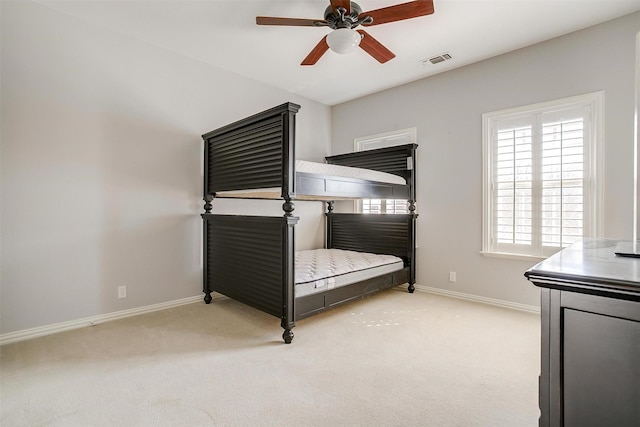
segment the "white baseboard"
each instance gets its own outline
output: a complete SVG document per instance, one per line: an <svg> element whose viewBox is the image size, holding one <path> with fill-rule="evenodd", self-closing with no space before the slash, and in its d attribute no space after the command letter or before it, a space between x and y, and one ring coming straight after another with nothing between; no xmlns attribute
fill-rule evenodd
<svg viewBox="0 0 640 427"><path fill-rule="evenodd" d="M202 295L190 297L166 302L152 305L125 310L59 323L32 328L0 335L0 345L2 345L44 336L89 326L93 326L97 324L161 310L197 302L203 299ZM214 299L221 298L221 294L212 294Z"/></svg>
<svg viewBox="0 0 640 427"><path fill-rule="evenodd" d="M528 305L490 298L464 293L442 289L419 285L415 285L415 289L418 291L431 293L450 297L482 303L531 313L540 314L540 307Z"/></svg>
<svg viewBox="0 0 640 427"><path fill-rule="evenodd" d="M4 334L0 335L0 345L8 344L16 342L95 325L101 323L125 318L197 302L202 300L203 296L199 295L182 299L100 315L28 329ZM526 305L517 303L447 290L419 285L414 286L417 291L430 293L498 306L533 313L540 314L540 308L535 306ZM222 295L213 292L212 297L215 299L226 298ZM406 292L406 285L402 285L402 289Z"/></svg>

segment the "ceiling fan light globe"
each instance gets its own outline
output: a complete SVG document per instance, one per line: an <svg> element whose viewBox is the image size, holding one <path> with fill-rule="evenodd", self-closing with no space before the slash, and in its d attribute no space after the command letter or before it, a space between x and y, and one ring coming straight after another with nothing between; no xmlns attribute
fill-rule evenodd
<svg viewBox="0 0 640 427"><path fill-rule="evenodd" d="M326 41L331 50L340 54L347 54L352 52L359 46L362 36L357 32L349 28L339 28L328 34Z"/></svg>

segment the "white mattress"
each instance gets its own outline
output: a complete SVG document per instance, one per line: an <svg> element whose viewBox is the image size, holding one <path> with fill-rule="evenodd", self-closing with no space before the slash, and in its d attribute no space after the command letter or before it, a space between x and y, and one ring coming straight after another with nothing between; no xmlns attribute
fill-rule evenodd
<svg viewBox="0 0 640 427"><path fill-rule="evenodd" d="M296 160L295 165L296 172L300 172L319 175L324 175L388 183L393 184L406 185L406 180L400 176L383 172L373 170L330 164L312 162L301 160ZM216 192L218 197L232 197L249 198L253 197L257 198L280 199L281 190L278 186L268 188L224 191ZM304 199L304 194L297 194L296 198L300 199ZM323 200L321 196L316 200ZM331 200L337 199L332 197Z"/></svg>
<svg viewBox="0 0 640 427"><path fill-rule="evenodd" d="M400 176L383 172L373 170L323 163L319 163L300 160L296 160L295 168L297 172L302 172L315 174L336 176L381 182L395 184L406 185L406 180Z"/></svg>
<svg viewBox="0 0 640 427"><path fill-rule="evenodd" d="M389 255L381 255L335 249L319 249L315 250L297 251L295 261L295 296L299 297L335 288L403 269L403 259Z"/></svg>

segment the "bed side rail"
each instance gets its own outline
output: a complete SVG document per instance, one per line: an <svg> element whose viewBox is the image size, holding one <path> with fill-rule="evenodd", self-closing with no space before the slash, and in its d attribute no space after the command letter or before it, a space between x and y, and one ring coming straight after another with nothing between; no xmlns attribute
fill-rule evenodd
<svg viewBox="0 0 640 427"><path fill-rule="evenodd" d="M211 301L210 293L215 291L277 317L281 318L283 329L290 331L294 324L294 247L294 227L299 217L271 217L203 214L204 226L204 267L203 288L206 303Z"/></svg>
<svg viewBox="0 0 640 427"><path fill-rule="evenodd" d="M205 199L219 191L239 190L274 187L282 187L282 198L295 195L295 115L301 106L291 103L286 103L202 135L205 143L204 168L204 193Z"/></svg>

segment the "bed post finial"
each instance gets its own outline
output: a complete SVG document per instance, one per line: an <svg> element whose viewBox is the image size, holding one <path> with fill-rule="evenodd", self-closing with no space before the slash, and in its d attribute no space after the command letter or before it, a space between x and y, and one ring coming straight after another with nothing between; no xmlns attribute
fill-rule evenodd
<svg viewBox="0 0 640 427"><path fill-rule="evenodd" d="M285 212L285 217L290 217L295 208L295 204L289 199L285 199L287 200L283 203L282 208Z"/></svg>
<svg viewBox="0 0 640 427"><path fill-rule="evenodd" d="M212 209L212 202L214 198L214 196L210 194L208 194L204 196L204 200L205 202L204 207L205 213L210 214Z"/></svg>
<svg viewBox="0 0 640 427"><path fill-rule="evenodd" d="M333 212L334 208L334 201L327 201L327 213L331 214Z"/></svg>

